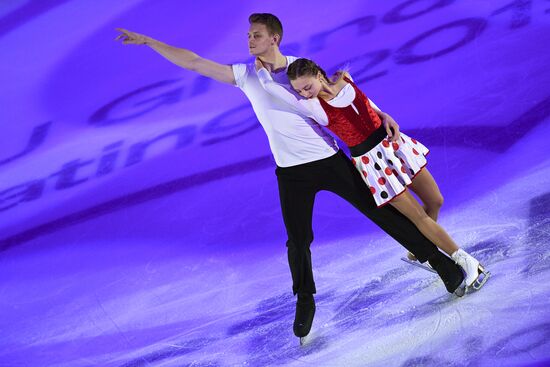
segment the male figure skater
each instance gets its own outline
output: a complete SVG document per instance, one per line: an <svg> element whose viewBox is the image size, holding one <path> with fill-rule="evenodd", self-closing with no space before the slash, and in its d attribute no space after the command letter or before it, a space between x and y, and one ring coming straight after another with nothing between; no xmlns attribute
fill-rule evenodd
<svg viewBox="0 0 550 367"><path fill-rule="evenodd" d="M293 284L293 292L297 297L294 332L300 339L309 333L315 311L315 304L313 296L316 292L312 271L310 245L313 240L312 217L314 199L317 191L326 190L333 192L349 202L412 253L421 263L428 261L440 276L449 292L462 295L463 272L455 263L437 249L410 221L390 205L377 209L371 193L346 155L339 150L334 139L315 123L277 100L266 92L259 83L254 63L246 64L223 65L201 57L190 50L174 47L140 34L117 28L122 33L116 38L126 44L147 45L173 63L179 66L221 82L237 86L244 92L250 101L258 119L267 134L271 150L277 165L276 171L282 212L288 238L286 243ZM272 78L279 83L289 85L285 70L297 57L284 56L278 49L283 35L282 24L275 15L264 13L256 13L249 16L248 46L250 54L258 58L272 70ZM398 134L398 126L390 119L384 120L389 135Z"/></svg>

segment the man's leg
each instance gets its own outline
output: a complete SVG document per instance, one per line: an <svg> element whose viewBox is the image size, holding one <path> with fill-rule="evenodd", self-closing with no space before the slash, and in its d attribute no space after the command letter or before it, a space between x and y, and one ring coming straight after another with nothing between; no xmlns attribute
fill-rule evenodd
<svg viewBox="0 0 550 367"><path fill-rule="evenodd" d="M301 293L315 294L316 290L313 278L310 245L313 240L312 219L312 215L315 196L317 191L315 185L314 180L310 180L307 173L302 170L300 166L285 168L276 168L277 175L281 208L288 239L286 244L287 248L288 260L293 282L293 291L294 295Z"/></svg>
<svg viewBox="0 0 550 367"><path fill-rule="evenodd" d="M331 191L348 201L392 237L416 256L420 262L428 261L441 277L448 291L452 293L460 286L464 277L460 267L439 251L435 245L431 242L416 228L414 224L390 205L378 208L367 186L349 159L342 153L337 155L331 163L330 168L326 170L327 173L323 180L323 189Z"/></svg>
<svg viewBox="0 0 550 367"><path fill-rule="evenodd" d="M313 296L316 291L313 278L310 245L313 240L312 221L312 214L315 195L317 191L314 176L315 170L314 163L287 168L277 168L277 174L281 207L288 238L287 243L288 260L293 280L293 293L298 295L293 330L296 336L302 338L309 334L315 313L315 304Z"/></svg>

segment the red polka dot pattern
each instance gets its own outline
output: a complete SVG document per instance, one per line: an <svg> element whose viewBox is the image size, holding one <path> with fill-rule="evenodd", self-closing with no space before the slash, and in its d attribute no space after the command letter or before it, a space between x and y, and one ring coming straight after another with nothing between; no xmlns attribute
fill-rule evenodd
<svg viewBox="0 0 550 367"><path fill-rule="evenodd" d="M370 151L364 155L359 157L352 157L352 161L362 175L366 185L372 194L377 205L382 205L390 200L403 190L407 185L411 183L411 179L426 162L424 158L428 150L417 140L407 136L397 141L393 141L388 138L382 140L379 144Z"/></svg>

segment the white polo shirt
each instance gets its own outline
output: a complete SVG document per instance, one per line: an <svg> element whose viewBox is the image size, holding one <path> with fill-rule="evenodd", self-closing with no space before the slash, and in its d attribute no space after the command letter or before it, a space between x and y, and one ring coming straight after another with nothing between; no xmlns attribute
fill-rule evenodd
<svg viewBox="0 0 550 367"><path fill-rule="evenodd" d="M232 67L237 87L243 91L250 101L253 109L259 121L266 132L271 150L276 162L279 167L288 167L323 159L333 155L338 151L338 147L334 139L319 125L310 118L300 114L290 105L269 94L261 85L256 72L254 63L249 64L234 64ZM291 92L291 87L285 69L271 75L274 81L284 86ZM287 56L287 66L298 58Z"/></svg>

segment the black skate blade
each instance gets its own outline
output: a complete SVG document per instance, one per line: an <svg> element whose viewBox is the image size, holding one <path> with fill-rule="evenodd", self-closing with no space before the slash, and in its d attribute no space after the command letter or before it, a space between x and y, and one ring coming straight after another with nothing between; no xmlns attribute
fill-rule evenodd
<svg viewBox="0 0 550 367"><path fill-rule="evenodd" d="M461 284L453 293L458 297L463 297L465 294L467 289Z"/></svg>
<svg viewBox="0 0 550 367"><path fill-rule="evenodd" d="M412 261L407 258L403 257L401 257L401 260L409 264L423 269L430 272L437 274L437 272L433 269L432 268L417 261Z"/></svg>

